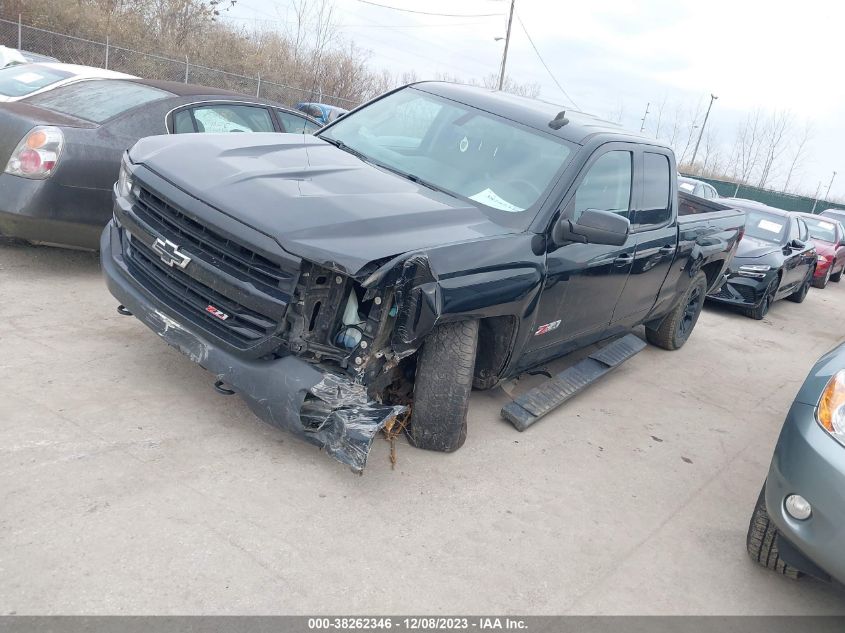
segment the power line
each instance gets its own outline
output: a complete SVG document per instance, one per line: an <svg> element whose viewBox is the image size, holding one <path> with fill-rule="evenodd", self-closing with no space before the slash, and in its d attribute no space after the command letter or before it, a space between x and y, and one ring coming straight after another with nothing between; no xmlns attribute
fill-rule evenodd
<svg viewBox="0 0 845 633"><path fill-rule="evenodd" d="M404 25L398 24L360 24L344 23L333 25L339 28L379 28L402 29L439 28L463 26L469 26L485 24L487 22L452 22L454 23L430 24ZM274 23L295 25L297 21L270 18L227 16L220 16L224 20L230 20Z"/></svg>
<svg viewBox="0 0 845 633"><path fill-rule="evenodd" d="M498 17L504 15L503 13L481 14L453 14L429 12L408 9L380 4L366 0L357 0L358 2L369 5L391 10L409 13L433 16L450 17Z"/></svg>
<svg viewBox="0 0 845 633"><path fill-rule="evenodd" d="M533 41L519 15L517 14L517 18L527 38L539 60L555 84L566 97L575 107L580 109L576 102L571 97L562 86L556 78L544 60Z"/></svg>

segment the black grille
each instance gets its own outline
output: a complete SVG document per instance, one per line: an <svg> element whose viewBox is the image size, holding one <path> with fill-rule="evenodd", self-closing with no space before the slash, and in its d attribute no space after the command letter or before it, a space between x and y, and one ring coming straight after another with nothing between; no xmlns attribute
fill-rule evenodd
<svg viewBox="0 0 845 633"><path fill-rule="evenodd" d="M168 266L161 261L159 257L140 241L129 239L125 247L126 260L131 274L167 306L187 319L232 345L241 348L251 347L273 335L279 327L284 311L272 318L251 310L194 279L178 268ZM225 320L214 316L206 310L210 304L229 316Z"/></svg>
<svg viewBox="0 0 845 633"><path fill-rule="evenodd" d="M272 290L288 286L292 277L278 265L252 250L212 230L170 205L147 189L141 188L138 197L133 206L133 213L162 236L184 247L193 255L197 255L239 279L259 284L266 289Z"/></svg>

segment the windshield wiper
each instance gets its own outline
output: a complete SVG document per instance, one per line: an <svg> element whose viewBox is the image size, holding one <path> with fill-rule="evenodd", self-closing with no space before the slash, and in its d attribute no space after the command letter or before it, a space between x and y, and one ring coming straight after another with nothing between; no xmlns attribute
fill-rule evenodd
<svg viewBox="0 0 845 633"><path fill-rule="evenodd" d="M324 137L320 136L319 138L328 143L361 159L362 160L368 161L371 160L359 151L349 146L342 141L338 139Z"/></svg>
<svg viewBox="0 0 845 633"><path fill-rule="evenodd" d="M457 198L455 194L432 183L412 173L406 172L380 162L375 162L376 165L394 173L410 181L423 186L432 190L440 192L448 195Z"/></svg>

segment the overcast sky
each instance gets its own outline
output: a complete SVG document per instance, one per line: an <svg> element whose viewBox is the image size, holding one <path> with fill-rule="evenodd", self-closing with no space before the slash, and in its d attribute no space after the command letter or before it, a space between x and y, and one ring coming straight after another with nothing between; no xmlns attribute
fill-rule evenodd
<svg viewBox="0 0 845 633"><path fill-rule="evenodd" d="M705 107L711 93L718 95L708 122L727 151L735 136L735 127L745 113L758 107L791 110L799 127L805 120L812 120L815 134L799 180L801 189L812 194L821 181L823 194L834 170L838 172L830 196L845 197L845 96L843 26L845 22L845 5L834 0L807 0L789 2L750 0L604 0L600 2L517 0L508 63L508 74L518 81L540 83L541 98L567 105L574 101L580 109L614 119L621 112L623 124L638 130L647 102L652 104L646 131L654 128L657 105L662 101L694 108L700 100ZM376 0L372 2L415 11L473 17L447 17L391 10L355 0L334 0L335 19L343 35L370 52L370 66L398 73L412 69L421 80L443 72L466 79L498 72L504 42L494 39L505 35L509 0ZM226 15L244 25L284 28L286 20L292 20L289 0L242 0ZM526 30L569 98L563 94L541 64L526 35Z"/></svg>

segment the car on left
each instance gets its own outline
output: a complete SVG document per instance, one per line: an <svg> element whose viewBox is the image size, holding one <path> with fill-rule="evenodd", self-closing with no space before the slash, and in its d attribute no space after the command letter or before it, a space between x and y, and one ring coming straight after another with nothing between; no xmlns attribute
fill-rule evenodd
<svg viewBox="0 0 845 633"><path fill-rule="evenodd" d="M58 62L58 59L45 55L28 51L11 48L0 45L0 69L9 66L32 63L47 62Z"/></svg>
<svg viewBox="0 0 845 633"><path fill-rule="evenodd" d="M122 153L145 136L202 132L289 132L308 134L319 129L319 124L302 113L277 104L222 90L188 84L131 79L77 82L15 103L6 104L0 112L0 166L6 165L0 177L0 234L34 243L97 250L101 231L112 215L111 189L118 176Z"/></svg>
<svg viewBox="0 0 845 633"><path fill-rule="evenodd" d="M26 63L10 65L0 70L0 102L13 102L28 98L75 82L98 79L130 79L134 76L126 74L94 67L57 63Z"/></svg>

